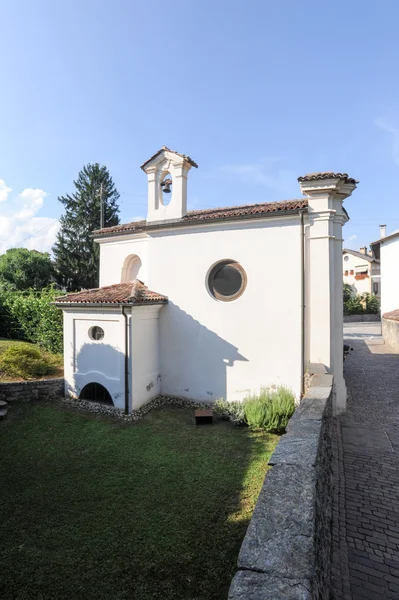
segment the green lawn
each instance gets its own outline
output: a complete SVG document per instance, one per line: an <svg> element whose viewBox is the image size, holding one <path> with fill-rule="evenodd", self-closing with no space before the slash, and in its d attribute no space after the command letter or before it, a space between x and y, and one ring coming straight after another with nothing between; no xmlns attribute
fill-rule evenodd
<svg viewBox="0 0 399 600"><path fill-rule="evenodd" d="M121 600L219 600L226 598L231 578L235 571L238 552L266 472L268 459L278 440L277 436L236 428L225 422L195 428L193 421L193 411L170 406L148 413L141 422L134 424L79 413L56 404L35 403L11 409L9 419L0 423L1 450L0 455L0 599L5 600Z"/></svg>

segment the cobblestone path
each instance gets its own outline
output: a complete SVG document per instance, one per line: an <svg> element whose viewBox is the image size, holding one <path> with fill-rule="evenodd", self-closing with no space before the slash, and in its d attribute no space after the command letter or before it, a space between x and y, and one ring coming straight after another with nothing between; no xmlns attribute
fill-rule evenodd
<svg viewBox="0 0 399 600"><path fill-rule="evenodd" d="M345 361L345 376L349 394L347 411L337 424L334 475L333 559L332 564L332 599L337 600L373 600L392 599L399 600L399 354L393 354L378 337L368 338L367 329L349 342L355 351Z"/></svg>

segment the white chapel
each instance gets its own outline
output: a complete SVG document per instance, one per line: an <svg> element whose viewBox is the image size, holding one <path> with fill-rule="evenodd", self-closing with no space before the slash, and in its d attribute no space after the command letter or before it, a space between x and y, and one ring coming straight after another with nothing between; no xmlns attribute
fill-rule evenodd
<svg viewBox="0 0 399 600"><path fill-rule="evenodd" d="M220 398L239 400L263 387L283 384L291 388L299 400L303 389L304 375L310 362L322 362L334 376L334 400L336 414L346 409L346 389L343 377L342 228L349 218L342 202L355 190L357 182L346 174L329 172L308 174L298 179L301 194L299 198L287 201L187 211L188 180L197 164L189 157L164 146L141 166L148 179L148 206L147 219L94 231L95 240L100 246L100 288L69 294L56 300L64 314L64 350L66 393L74 397L91 399L95 395L130 413L160 394L210 402Z"/></svg>

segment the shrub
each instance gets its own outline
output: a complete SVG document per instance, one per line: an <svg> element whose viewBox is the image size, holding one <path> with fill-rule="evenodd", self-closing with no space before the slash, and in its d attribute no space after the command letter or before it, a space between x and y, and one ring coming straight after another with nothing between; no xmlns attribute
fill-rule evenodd
<svg viewBox="0 0 399 600"><path fill-rule="evenodd" d="M353 296L348 300L344 303L344 314L350 315L354 315L363 314L364 312L363 306L361 302L360 296L356 295L358 296Z"/></svg>
<svg viewBox="0 0 399 600"><path fill-rule="evenodd" d="M261 428L268 432L275 433L284 433L288 422L295 409L295 399L293 393L287 388L282 385L275 389L262 388L259 395L251 395L244 399L245 422L252 428Z"/></svg>
<svg viewBox="0 0 399 600"><path fill-rule="evenodd" d="M354 295L354 291L351 285L346 283L344 283L343 286L343 299L344 303L351 299Z"/></svg>
<svg viewBox="0 0 399 600"><path fill-rule="evenodd" d="M374 295L366 292L362 294L361 298L364 308L366 314L378 314L380 310L380 303L378 298Z"/></svg>
<svg viewBox="0 0 399 600"><path fill-rule="evenodd" d="M2 376L15 377L20 377L24 379L30 379L47 375L54 373L56 369L58 361L58 357L52 356L34 345L22 343L11 345L0 355L0 373Z"/></svg>
<svg viewBox="0 0 399 600"><path fill-rule="evenodd" d="M63 335L62 312L52 304L56 296L60 295L59 291L49 287L39 292L32 290L25 292L1 292L0 297L0 336L25 340L40 345L48 351L61 354L63 350Z"/></svg>
<svg viewBox="0 0 399 600"><path fill-rule="evenodd" d="M245 418L243 402L238 401L234 401L230 402L223 399L219 399L215 401L214 409L216 414L229 421L236 425L240 425L245 423Z"/></svg>

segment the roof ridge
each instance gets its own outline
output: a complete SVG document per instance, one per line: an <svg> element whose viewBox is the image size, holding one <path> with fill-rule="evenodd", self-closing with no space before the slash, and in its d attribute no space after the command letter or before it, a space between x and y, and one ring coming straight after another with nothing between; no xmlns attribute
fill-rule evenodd
<svg viewBox="0 0 399 600"><path fill-rule="evenodd" d="M219 216L222 221L230 218L233 220L243 219L252 217L258 218L268 213L271 215L274 213L288 212L308 207L308 199L305 197L288 200L283 200L259 203L245 204L223 207L213 207L188 211L186 215L172 223L174 225L184 225L210 222L213 216L216 221ZM170 222L152 224L143 219L139 221L133 221L106 228L94 230L94 235L103 235L121 232L127 232L132 231L136 232L145 230L155 226L156 228L172 226Z"/></svg>
<svg viewBox="0 0 399 600"><path fill-rule="evenodd" d="M349 177L347 173L328 171L323 172L315 172L306 174L303 176L298 177L298 182L314 181L326 179L340 179L347 183L357 184L359 182L353 178Z"/></svg>
<svg viewBox="0 0 399 600"><path fill-rule="evenodd" d="M365 258L365 259L370 261L374 261L376 260L374 256L370 256L369 254L364 254L359 251L347 248L343 248L342 251L343 253L346 252L352 253L357 255L357 256Z"/></svg>
<svg viewBox="0 0 399 600"><path fill-rule="evenodd" d="M112 304L116 305L121 304L128 304L132 305L139 304L162 304L167 303L168 299L165 295L150 290L139 278L132 281L118 283L91 289L78 292L73 292L55 299L55 304Z"/></svg>
<svg viewBox="0 0 399 600"><path fill-rule="evenodd" d="M218 212L226 210L236 210L240 209L260 206L278 204L284 204L298 202L306 201L307 203L307 198L301 197L302 198L297 198L286 200L273 201L263 202L258 202L246 204L235 205L223 207L208 207L210 208L191 210L187 212L187 216L191 213L204 212L202 213L216 211Z"/></svg>
<svg viewBox="0 0 399 600"><path fill-rule="evenodd" d="M158 156L161 152L165 151L170 152L179 156L183 158L193 166L193 167L198 168L198 166L196 162L189 156L185 154L175 151L164 145L159 149L159 150L143 163L140 167L143 171L145 166Z"/></svg>

